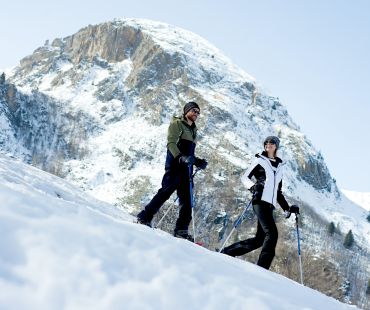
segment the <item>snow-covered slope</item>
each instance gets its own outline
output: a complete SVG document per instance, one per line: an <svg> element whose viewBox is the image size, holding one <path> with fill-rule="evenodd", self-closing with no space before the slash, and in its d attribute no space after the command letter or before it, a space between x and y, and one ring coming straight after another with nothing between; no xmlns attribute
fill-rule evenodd
<svg viewBox="0 0 370 310"><path fill-rule="evenodd" d="M363 208L368 211L370 211L370 193L366 192L365 193L361 192L358 192L346 190L341 190L348 198L349 199L357 204Z"/></svg>
<svg viewBox="0 0 370 310"><path fill-rule="evenodd" d="M288 279L245 262L210 251L184 240L177 239L164 232L132 223L132 217L108 204L96 200L67 182L59 178L0 155L0 230L1 234L0 243L0 308L9 310L34 309L176 309L295 309L355 309L355 307L343 304L318 292L300 285Z"/></svg>

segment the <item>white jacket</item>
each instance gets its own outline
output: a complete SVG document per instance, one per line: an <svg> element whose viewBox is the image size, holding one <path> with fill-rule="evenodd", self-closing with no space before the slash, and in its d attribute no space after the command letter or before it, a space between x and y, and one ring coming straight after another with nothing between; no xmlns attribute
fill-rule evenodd
<svg viewBox="0 0 370 310"><path fill-rule="evenodd" d="M255 183L251 179L254 175L257 180L257 183L264 185L262 194L261 199L262 200L276 206L277 201L278 197L278 190L281 195L281 183L283 175L284 164L279 157L275 159L279 162L277 168L273 167L269 159L263 155L259 154L256 155L257 158L254 162L245 172L242 176L241 180L244 186L249 190ZM283 209L286 208L282 204L279 200L279 203Z"/></svg>

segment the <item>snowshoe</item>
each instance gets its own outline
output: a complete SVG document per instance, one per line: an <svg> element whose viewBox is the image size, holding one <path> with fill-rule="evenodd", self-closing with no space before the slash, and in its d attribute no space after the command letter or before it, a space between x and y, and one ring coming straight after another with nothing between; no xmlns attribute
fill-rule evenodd
<svg viewBox="0 0 370 310"><path fill-rule="evenodd" d="M184 239L188 240L192 242L194 242L194 239L190 234L189 235L187 230L175 230L174 235L175 237Z"/></svg>
<svg viewBox="0 0 370 310"><path fill-rule="evenodd" d="M151 222L152 221L147 220L144 215L142 210L142 212L140 212L137 216L137 223L148 226L148 227L152 227Z"/></svg>
<svg viewBox="0 0 370 310"><path fill-rule="evenodd" d="M150 221L140 220L142 219L137 218L137 223L140 224L145 225L151 228L152 228L151 223Z"/></svg>

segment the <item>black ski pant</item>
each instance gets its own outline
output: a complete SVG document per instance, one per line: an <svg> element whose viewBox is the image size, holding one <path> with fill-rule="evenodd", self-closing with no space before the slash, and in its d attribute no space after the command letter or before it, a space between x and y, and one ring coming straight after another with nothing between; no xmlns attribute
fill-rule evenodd
<svg viewBox="0 0 370 310"><path fill-rule="evenodd" d="M179 200L179 205L180 207L179 216L176 223L175 231L180 230L187 230L192 218L191 211L191 206L189 170L188 166L181 166L174 170L167 170L164 175L162 181L162 186L157 193L147 205L145 206L144 213L145 218L150 222L154 216L159 210L163 204L167 201L176 189ZM192 168L190 172L192 174Z"/></svg>
<svg viewBox="0 0 370 310"><path fill-rule="evenodd" d="M239 256L250 252L262 246L261 252L257 264L265 269L269 269L275 254L275 249L278 238L278 231L273 216L273 205L263 201L259 201L254 203L253 204L253 209L258 219L257 229L255 237L238 242L235 243L225 248L222 252L231 256Z"/></svg>

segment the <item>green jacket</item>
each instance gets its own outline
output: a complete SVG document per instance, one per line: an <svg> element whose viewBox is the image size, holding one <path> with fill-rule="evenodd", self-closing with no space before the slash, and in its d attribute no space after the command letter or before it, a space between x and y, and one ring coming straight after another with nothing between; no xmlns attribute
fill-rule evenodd
<svg viewBox="0 0 370 310"><path fill-rule="evenodd" d="M176 163L178 163L178 157L182 155L193 155L194 157L197 138L197 128L194 122L190 127L183 115L182 117L173 117L168 129L167 144L167 148L166 169L172 167Z"/></svg>

